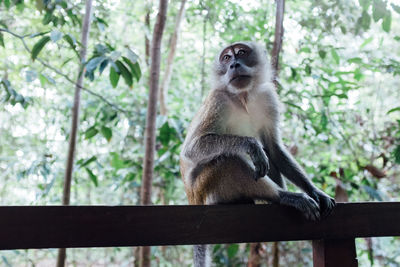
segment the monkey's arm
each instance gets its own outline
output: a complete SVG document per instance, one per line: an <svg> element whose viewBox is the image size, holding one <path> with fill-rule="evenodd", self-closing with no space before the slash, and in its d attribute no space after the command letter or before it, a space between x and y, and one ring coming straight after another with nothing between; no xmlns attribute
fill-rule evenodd
<svg viewBox="0 0 400 267"><path fill-rule="evenodd" d="M261 145L255 138L251 137L231 135L226 134L222 135L212 133L208 133L195 138L186 146L184 156L188 158L196 164L192 173L196 173L197 171L201 170L204 165L221 156L234 156L242 154L248 154L253 162L255 169L254 179L257 179L265 176L269 168L268 159Z"/></svg>
<svg viewBox="0 0 400 267"><path fill-rule="evenodd" d="M303 190L318 203L319 203L322 215L328 215L331 211L335 204L334 199L330 197L322 191L315 187L312 183L308 178L303 170L293 157L290 154L283 145L276 142L273 147L273 151L270 156L270 160L277 166L279 170L285 177L291 181L297 186Z"/></svg>

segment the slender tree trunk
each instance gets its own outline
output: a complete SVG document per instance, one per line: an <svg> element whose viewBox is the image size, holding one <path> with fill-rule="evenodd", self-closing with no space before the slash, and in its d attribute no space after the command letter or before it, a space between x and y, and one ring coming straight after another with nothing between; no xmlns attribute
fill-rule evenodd
<svg viewBox="0 0 400 267"><path fill-rule="evenodd" d="M69 205L70 201L70 194L72 175L76 143L78 128L79 121L80 99L80 95L83 82L84 72L84 68L80 65L78 76L75 88L74 99L74 103L72 111L71 134L70 132L68 154L65 173L64 182L62 204L65 205ZM90 26L90 22L92 6L92 0L87 0L85 7L85 14L82 29L81 41L82 47L80 54L80 63L86 60L87 45L88 41ZM57 267L65 267L66 252L66 248L60 248L58 252Z"/></svg>
<svg viewBox="0 0 400 267"><path fill-rule="evenodd" d="M285 0L276 0L276 13L275 30L275 34L274 38L273 49L271 53L271 59L272 67L274 71L274 81L276 84L277 75L278 77L279 65L279 56L282 46L282 41L284 32L283 23L284 14Z"/></svg>
<svg viewBox="0 0 400 267"><path fill-rule="evenodd" d="M152 4L152 0L148 0L146 4L145 26L146 27L145 36L145 61L148 67L150 64L150 42L149 38L150 28L150 16Z"/></svg>
<svg viewBox="0 0 400 267"><path fill-rule="evenodd" d="M185 5L187 0L182 0L180 8L176 18L175 24L175 28L170 42L170 48L168 56L167 61L166 67L162 84L160 88L160 114L166 116L168 112L167 104L167 100L168 90L171 78L173 67L173 62L175 55L180 28L181 22L185 12Z"/></svg>
<svg viewBox="0 0 400 267"><path fill-rule="evenodd" d="M273 81L277 89L278 88L278 84L277 80L279 68L279 56L282 46L282 42L284 30L283 25L284 12L285 0L276 0L276 7L275 34L274 39L273 48L271 52L271 63L273 72ZM279 267L279 262L280 258L279 243L275 241L272 245L272 255L273 253L272 263L273 267ZM250 259L259 259L255 255L251 255ZM251 250L253 254L257 252L255 249L255 251ZM260 266L254 263L253 266ZM256 244L252 246L257 246Z"/></svg>
<svg viewBox="0 0 400 267"><path fill-rule="evenodd" d="M284 14L285 0L276 0L276 8L275 33L272 53L271 55L272 63L272 67L274 72L273 77L273 81L277 89L278 88L278 84L279 60L279 56L282 46L282 41L284 32L283 23ZM273 246L273 267L279 267L280 256L279 247L279 243L274 241Z"/></svg>
<svg viewBox="0 0 400 267"><path fill-rule="evenodd" d="M203 98L205 91L205 64L206 48L206 44L207 26L207 22L209 15L209 9L210 8L206 7L207 13L204 17L203 20L203 28L202 39L202 51L201 70L201 95Z"/></svg>
<svg viewBox="0 0 400 267"><path fill-rule="evenodd" d="M152 38L151 57L149 99L146 117L145 140L145 151L141 192L141 204L146 205L151 204L151 195L153 171L154 162L155 144L156 119L157 111L157 105L159 84L160 66L161 42L165 24L168 4L168 0L159 0L159 8ZM150 267L150 247L143 247L141 250L141 267Z"/></svg>

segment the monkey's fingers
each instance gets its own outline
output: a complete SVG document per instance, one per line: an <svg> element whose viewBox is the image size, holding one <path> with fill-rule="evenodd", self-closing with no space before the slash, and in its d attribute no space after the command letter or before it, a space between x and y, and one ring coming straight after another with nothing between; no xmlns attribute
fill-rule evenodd
<svg viewBox="0 0 400 267"><path fill-rule="evenodd" d="M306 218L306 219L316 221L314 220L319 220L321 216L319 208L319 205L310 197L306 195L305 196L304 200L301 204L300 202L301 208L301 210Z"/></svg>
<svg viewBox="0 0 400 267"><path fill-rule="evenodd" d="M332 211L336 204L335 200L331 197L321 198L320 209L322 216L322 218L324 218L330 215Z"/></svg>
<svg viewBox="0 0 400 267"><path fill-rule="evenodd" d="M262 160L255 163L253 164L255 165L254 178L256 181L260 178L262 178L267 174L268 166L268 161L262 161Z"/></svg>

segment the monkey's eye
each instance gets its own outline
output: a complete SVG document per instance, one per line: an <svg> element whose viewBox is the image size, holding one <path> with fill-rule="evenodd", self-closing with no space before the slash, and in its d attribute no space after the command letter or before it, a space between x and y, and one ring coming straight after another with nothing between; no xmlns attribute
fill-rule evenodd
<svg viewBox="0 0 400 267"><path fill-rule="evenodd" d="M237 54L239 55L243 55L247 52L245 50L241 49L240 49Z"/></svg>
<svg viewBox="0 0 400 267"><path fill-rule="evenodd" d="M225 61L230 59L231 56L229 55L224 55L222 59Z"/></svg>

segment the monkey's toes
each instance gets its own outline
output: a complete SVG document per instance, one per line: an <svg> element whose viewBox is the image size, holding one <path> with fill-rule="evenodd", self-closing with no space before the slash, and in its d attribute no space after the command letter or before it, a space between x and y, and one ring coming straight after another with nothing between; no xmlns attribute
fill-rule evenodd
<svg viewBox="0 0 400 267"><path fill-rule="evenodd" d="M334 199L329 197L326 198L322 200L324 201L321 201L320 206L321 213L323 218L329 216L331 213L333 209L336 205L336 203Z"/></svg>
<svg viewBox="0 0 400 267"><path fill-rule="evenodd" d="M319 207L316 201L315 201L307 195L304 195L304 200L302 204L302 211L306 219L316 221L314 220L319 220L321 216L320 212Z"/></svg>

